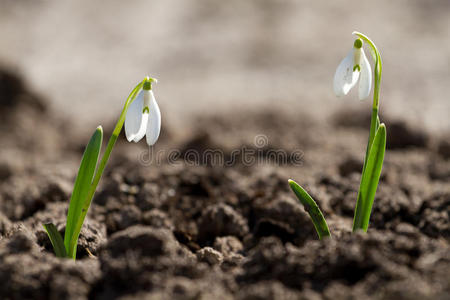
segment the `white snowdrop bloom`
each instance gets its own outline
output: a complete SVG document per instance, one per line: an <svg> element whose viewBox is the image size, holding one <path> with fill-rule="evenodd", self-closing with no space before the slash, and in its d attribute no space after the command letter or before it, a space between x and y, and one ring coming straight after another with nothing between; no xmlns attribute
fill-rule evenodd
<svg viewBox="0 0 450 300"><path fill-rule="evenodd" d="M139 142L145 135L147 144L151 146L156 143L160 133L161 123L161 117L160 110L156 101L152 90L151 89L151 83L156 81L155 79L147 78L143 85L142 89L136 97L134 101L129 105L125 120L125 129L126 137L129 142Z"/></svg>
<svg viewBox="0 0 450 300"><path fill-rule="evenodd" d="M371 67L362 47L363 44L361 38L354 41L354 47L346 57L342 61L337 68L334 78L334 91L337 97L345 95L355 86L359 78L359 99L362 100L368 97L370 93L372 82L372 72Z"/></svg>

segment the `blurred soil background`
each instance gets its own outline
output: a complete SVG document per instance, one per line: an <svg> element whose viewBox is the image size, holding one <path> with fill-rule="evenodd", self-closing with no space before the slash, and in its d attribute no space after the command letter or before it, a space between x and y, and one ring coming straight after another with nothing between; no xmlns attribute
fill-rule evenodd
<svg viewBox="0 0 450 300"><path fill-rule="evenodd" d="M50 100L53 111L71 122L77 130L88 132L95 126L117 118L125 98L135 83L148 74L159 79L155 92L163 113L163 125L181 123L194 116L245 107L287 108L308 113L325 121L335 109L357 107L368 109L370 104L356 102L354 94L341 101L335 98L332 91L332 79L337 65L352 47L353 38L350 33L355 30L365 33L374 40L381 51L384 65L381 96L381 113L407 120L432 131L450 129L450 83L449 63L450 57L450 3L445 0L322 1L263 0L253 1L170 0L160 1L50 1L0 0L0 62L20 72L31 87Z"/></svg>

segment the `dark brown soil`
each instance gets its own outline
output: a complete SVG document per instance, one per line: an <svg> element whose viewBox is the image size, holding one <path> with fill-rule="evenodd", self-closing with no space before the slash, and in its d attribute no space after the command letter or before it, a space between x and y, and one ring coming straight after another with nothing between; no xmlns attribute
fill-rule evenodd
<svg viewBox="0 0 450 300"><path fill-rule="evenodd" d="M163 135L155 150L163 151L160 163L146 161L146 144L128 144L122 137L114 151L81 233L78 249L79 259L75 262L55 257L41 224L52 220L63 233L70 193L87 136L77 137L78 133L51 113L42 99L29 90L15 74L3 71L0 75L0 113L2 130L0 170L0 294L2 299L354 299L450 299L450 168L448 140L428 133L396 120L386 120L389 136L389 145L368 233L351 234L351 226L369 120L365 111L338 114L329 122L310 119L305 113L282 111L238 111L233 114L200 117L183 128L171 128L168 122L163 124ZM304 186L318 202L328 222L333 238L319 242L310 219L287 186L287 178L293 178ZM202 154L211 149L222 151L225 162L230 162L234 150L246 148L266 163L248 163L243 155L236 155L233 163L224 164L190 155L193 151ZM281 162L270 155L277 149L289 156ZM171 160L169 149L178 149L175 162Z"/></svg>

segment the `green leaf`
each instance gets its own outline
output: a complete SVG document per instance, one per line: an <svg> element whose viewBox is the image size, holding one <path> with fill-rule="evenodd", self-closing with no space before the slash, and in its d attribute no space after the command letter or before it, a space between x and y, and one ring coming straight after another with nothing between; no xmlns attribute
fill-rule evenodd
<svg viewBox="0 0 450 300"><path fill-rule="evenodd" d="M386 143L386 128L384 124L380 124L374 139L368 155L367 162L362 175L355 212L353 227L353 231L361 229L367 231L372 208L380 176L384 158Z"/></svg>
<svg viewBox="0 0 450 300"><path fill-rule="evenodd" d="M81 226L78 226L82 217L81 224L82 226L87 211L84 204L91 199L87 199L88 194L95 172L97 164L102 143L103 131L101 126L98 126L85 149L71 197L67 218L64 242L65 248L68 256L76 260L76 254L78 237L81 230Z"/></svg>
<svg viewBox="0 0 450 300"><path fill-rule="evenodd" d="M43 225L43 226L47 233L53 246L54 251L56 256L59 257L63 258L67 257L67 255L64 243L62 237L58 231L55 225L51 223L48 223Z"/></svg>
<svg viewBox="0 0 450 300"><path fill-rule="evenodd" d="M328 226L324 217L320 209L316 203L312 198L302 187L292 180L288 180L289 184L291 188L310 216L320 240L326 237L331 237Z"/></svg>

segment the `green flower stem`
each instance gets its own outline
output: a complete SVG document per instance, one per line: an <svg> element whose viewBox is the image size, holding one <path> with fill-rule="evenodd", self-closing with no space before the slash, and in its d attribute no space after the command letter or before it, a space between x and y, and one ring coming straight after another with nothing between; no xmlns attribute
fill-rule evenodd
<svg viewBox="0 0 450 300"><path fill-rule="evenodd" d="M353 34L356 35L363 40L370 46L370 50L374 63L375 67L374 72L374 86L373 101L371 123L370 132L369 136L368 149L369 150L375 136L377 128L377 124L379 105L380 83L381 81L382 65L380 53L375 45L372 40L365 35L359 32L354 31Z"/></svg>
<svg viewBox="0 0 450 300"><path fill-rule="evenodd" d="M130 94L127 99L123 109L117 122L113 132L108 142L107 146L91 184L87 196L87 200L84 205L82 209L82 215L78 220L75 228L79 231L83 224L86 215L89 208L99 182L101 178L111 153L114 146L123 127L126 115L128 108L131 103L135 98L137 94L142 88L144 84L150 80L149 78L146 78L135 87ZM73 236L70 242L71 247L68 249L76 249L75 245L76 245L78 240L78 236Z"/></svg>
<svg viewBox="0 0 450 300"><path fill-rule="evenodd" d="M94 194L107 162L117 139L120 134L121 130L122 130L125 119L126 114L129 106L136 96L136 95L141 88L144 83L145 82L141 82L134 88L127 100L121 113L118 121L110 138L108 143L104 154L100 163L97 171L90 188L88 196L90 198L92 198Z"/></svg>
<svg viewBox="0 0 450 300"><path fill-rule="evenodd" d="M370 152L372 148L376 134L380 126L380 122L378 114L379 108L380 83L381 81L382 65L380 53L374 43L364 34L357 32L352 32L367 43L370 47L370 51L375 64L374 73L374 87L372 111L371 119L370 130L364 163L361 178L360 188L358 193L358 197L355 212L353 226L353 231L360 229L367 230L368 224L364 225L360 220L367 220L367 224L370 217L373 199L365 199L361 194L362 187L366 184L364 181L364 176L367 166ZM383 150L383 158L384 156L384 148ZM370 206L370 210L366 208ZM370 202L370 205L367 203Z"/></svg>
<svg viewBox="0 0 450 300"><path fill-rule="evenodd" d="M374 138L379 125L378 108L375 108L375 106L372 110L371 120L369 137L366 152L363 171L367 162L368 155L371 147L373 143Z"/></svg>
<svg viewBox="0 0 450 300"><path fill-rule="evenodd" d="M359 32L354 31L353 34L356 35L363 40L370 46L371 53L375 64L374 75L374 91L373 104L373 108L378 110L379 106L379 101L380 87L382 68L382 63L380 53L374 43L365 35Z"/></svg>

